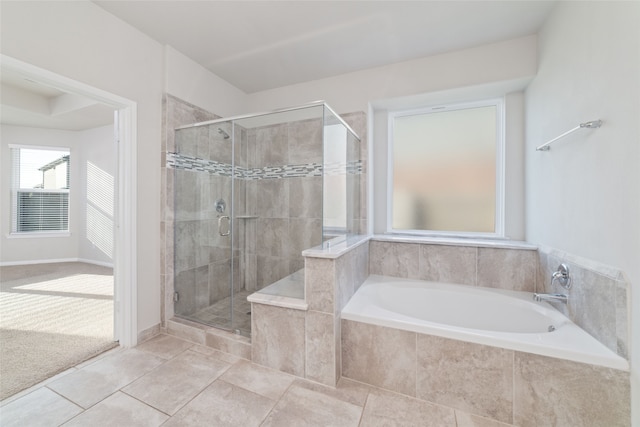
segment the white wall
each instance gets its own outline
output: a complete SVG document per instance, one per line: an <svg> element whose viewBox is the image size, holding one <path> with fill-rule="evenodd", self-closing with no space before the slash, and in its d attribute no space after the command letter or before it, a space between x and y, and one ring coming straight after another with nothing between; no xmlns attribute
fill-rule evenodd
<svg viewBox="0 0 640 427"><path fill-rule="evenodd" d="M114 207L117 153L114 135L114 127L110 125L84 131L78 132L76 136L78 142L80 182L80 203L78 217L80 224L78 248L78 255L80 259L96 263L113 264L114 228Z"/></svg>
<svg viewBox="0 0 640 427"><path fill-rule="evenodd" d="M246 108L247 95L242 91L214 74L170 46L165 46L165 53L166 75L165 88L166 92L222 117L229 117L248 113Z"/></svg>
<svg viewBox="0 0 640 427"><path fill-rule="evenodd" d="M640 424L640 107L640 2L560 2L539 35L539 71L526 93L526 192L527 240L552 247L620 269L626 273L632 285L631 321L632 406L635 410L633 426ZM600 129L579 131L553 145L549 152L536 152L535 147L582 122L601 119L605 122Z"/></svg>
<svg viewBox="0 0 640 427"><path fill-rule="evenodd" d="M71 192L80 187L79 163L73 161L78 152L76 132L70 131L31 128L16 126L0 125L0 151L1 157L0 186L0 247L0 264L33 260L70 259L78 258L78 247L80 227L79 222L74 220L78 215L80 203L78 198L70 196L70 235L61 237L33 238L21 238L9 237L11 229L10 201L11 171L11 158L9 144L70 148L71 161L70 178Z"/></svg>
<svg viewBox="0 0 640 427"><path fill-rule="evenodd" d="M364 70L310 82L249 94L246 107L248 112L269 110L302 104L318 100L324 100L338 112L368 111L368 104L375 101L487 84L497 82L503 82L534 77L536 68L536 36L529 36L502 42L461 50Z"/></svg>
<svg viewBox="0 0 640 427"><path fill-rule="evenodd" d="M323 99L339 113L358 111L368 112L371 105L370 128L373 132L370 148L374 155L371 172L373 190L371 200L370 224L376 233L382 233L386 229L387 111L399 108L412 108L440 103L462 102L504 96L507 124L506 145L506 155L509 162L505 172L507 176L505 229L507 236L513 239L524 239L524 205L522 167L524 162L522 153L523 135L523 101L521 92L535 75L537 64L537 43L535 35L505 41L360 71L256 93L248 95L246 107L248 111L264 111L302 104Z"/></svg>
<svg viewBox="0 0 640 427"><path fill-rule="evenodd" d="M138 185L137 224L137 270L138 330L143 331L160 324L160 287L159 283L160 263L159 259L160 247L159 225L160 221L160 152L162 95L164 86L164 49L161 45L117 18L90 2L1 2L0 48L3 54L137 102L137 181Z"/></svg>
<svg viewBox="0 0 640 427"><path fill-rule="evenodd" d="M112 264L113 242L113 203L116 156L113 125L82 131L71 131L0 125L1 141L2 167L0 185L0 210L3 214L0 218L0 264L35 262L45 262L55 260L80 260L107 265ZM62 237L10 237L11 217L6 213L10 212L10 193L11 173L9 144L60 147L67 147L71 149L70 190L70 235ZM87 226L87 214L89 214L89 226Z"/></svg>

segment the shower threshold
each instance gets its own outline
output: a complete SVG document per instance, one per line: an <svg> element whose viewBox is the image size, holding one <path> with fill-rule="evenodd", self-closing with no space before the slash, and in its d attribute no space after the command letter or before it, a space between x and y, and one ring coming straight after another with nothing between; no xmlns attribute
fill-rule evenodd
<svg viewBox="0 0 640 427"><path fill-rule="evenodd" d="M227 297L209 306L199 310L189 315L180 315L179 317L194 322L236 333L250 338L251 328L250 304L247 300L247 296L252 292L248 291L239 291L233 295L233 307L231 307L231 297ZM233 322L229 318L230 308L232 311Z"/></svg>

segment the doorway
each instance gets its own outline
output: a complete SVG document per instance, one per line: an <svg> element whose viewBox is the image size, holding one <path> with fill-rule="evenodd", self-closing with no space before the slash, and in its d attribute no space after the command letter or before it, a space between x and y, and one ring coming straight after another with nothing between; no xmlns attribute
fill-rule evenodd
<svg viewBox="0 0 640 427"><path fill-rule="evenodd" d="M129 347L137 344L136 252L136 103L118 96L0 54L0 63L2 70L19 75L28 81L66 93L71 98L85 99L110 109L115 122L112 126L111 138L115 152L115 166L111 177L112 201L112 218L113 230L110 235L112 239L112 270L113 294L112 299L113 339L117 346ZM100 203L109 203L96 197L85 204L87 219L86 228L91 230L93 234L88 240L95 250L105 249L104 239L109 237L109 230L99 228L104 225L104 212L100 212ZM94 174L94 184L105 186L105 175L96 176L100 172L104 172L98 162L85 162L83 172L86 176ZM109 276L109 266L98 266L92 271L81 271L74 276L85 274L99 280ZM99 300L107 297L99 295L101 290L94 299ZM2 230L4 235L9 234L9 230ZM59 271L52 276L63 274ZM12 262L3 262L5 266ZM52 269L54 263L47 268ZM96 286L104 288L104 284Z"/></svg>

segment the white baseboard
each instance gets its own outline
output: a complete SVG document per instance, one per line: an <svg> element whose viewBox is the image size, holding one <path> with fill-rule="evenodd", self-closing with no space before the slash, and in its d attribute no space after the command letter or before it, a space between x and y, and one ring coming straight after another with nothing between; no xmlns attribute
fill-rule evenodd
<svg viewBox="0 0 640 427"><path fill-rule="evenodd" d="M36 260L18 261L14 261L0 262L0 267L7 266L29 265L38 264L58 263L73 262L81 262L106 267L113 268L113 263L109 263L98 261L80 258L66 258L64 259L56 259Z"/></svg>
<svg viewBox="0 0 640 427"><path fill-rule="evenodd" d="M111 268L115 267L113 266L115 265L111 262L106 262L93 260L81 258L77 258L77 262L81 262L96 265Z"/></svg>

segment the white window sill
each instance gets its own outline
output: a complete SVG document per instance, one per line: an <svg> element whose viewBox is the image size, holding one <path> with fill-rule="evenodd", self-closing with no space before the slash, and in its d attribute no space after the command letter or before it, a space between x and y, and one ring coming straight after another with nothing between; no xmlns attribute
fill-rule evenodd
<svg viewBox="0 0 640 427"><path fill-rule="evenodd" d="M31 238L35 239L46 238L64 238L72 236L70 232L32 232L30 233L11 233L6 235L6 239L27 239Z"/></svg>
<svg viewBox="0 0 640 427"><path fill-rule="evenodd" d="M508 238L459 236L414 235L392 234L376 234L371 237L371 240L380 241L408 243L418 243L440 245L463 246L514 249L533 250L537 250L537 246L526 242L509 240Z"/></svg>

